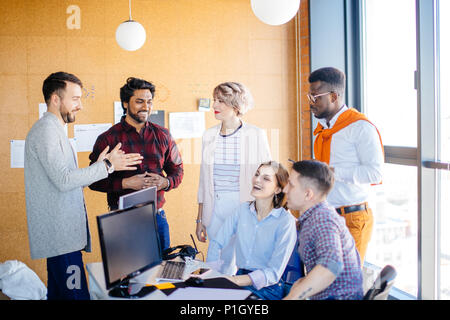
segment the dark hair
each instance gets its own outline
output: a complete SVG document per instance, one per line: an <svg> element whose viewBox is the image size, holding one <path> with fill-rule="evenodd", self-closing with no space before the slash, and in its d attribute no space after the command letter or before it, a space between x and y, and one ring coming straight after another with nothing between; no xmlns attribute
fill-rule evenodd
<svg viewBox="0 0 450 320"><path fill-rule="evenodd" d="M77 84L82 88L83 86L81 81L79 78L72 74L64 72L57 72L51 74L44 80L42 90L44 97L44 99L48 106L52 94L56 92L58 96L62 97L62 91L64 91L66 87L67 82L71 82Z"/></svg>
<svg viewBox="0 0 450 320"><path fill-rule="evenodd" d="M330 67L325 67L316 70L310 74L308 79L309 83L317 82L318 81L325 82L328 86L329 90L337 93L341 96L343 96L345 91L345 86L346 78L344 73L340 70L336 68Z"/></svg>
<svg viewBox="0 0 450 320"><path fill-rule="evenodd" d="M334 174L326 163L315 160L305 160L293 163L293 169L303 177L307 178L314 184L317 189L325 195L329 193L332 188L334 184Z"/></svg>
<svg viewBox="0 0 450 320"><path fill-rule="evenodd" d="M289 172L285 169L283 165L275 161L267 161L269 162L264 162L259 165L258 170L263 166L270 166L274 169L277 182L278 186L282 190L277 194L275 194L272 203L274 208L281 208L287 209L287 199L286 194L282 191L287 184L289 179Z"/></svg>
<svg viewBox="0 0 450 320"><path fill-rule="evenodd" d="M135 90L146 89L150 90L153 98L154 96L155 91L155 87L152 83L145 80L133 77L129 77L126 81L126 84L120 88L120 97L124 114L126 114L126 108L124 108L124 103L128 103L133 95Z"/></svg>

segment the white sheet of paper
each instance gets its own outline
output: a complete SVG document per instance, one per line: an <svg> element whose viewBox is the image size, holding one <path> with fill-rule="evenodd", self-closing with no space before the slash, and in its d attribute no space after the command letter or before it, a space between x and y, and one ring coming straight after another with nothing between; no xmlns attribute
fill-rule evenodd
<svg viewBox="0 0 450 320"><path fill-rule="evenodd" d="M208 288L190 287L184 288L179 288L168 296L168 300L243 300L247 298L252 292L248 290L230 289Z"/></svg>
<svg viewBox="0 0 450 320"><path fill-rule="evenodd" d="M47 106L46 103L39 103L39 120L47 110Z"/></svg>
<svg viewBox="0 0 450 320"><path fill-rule="evenodd" d="M171 135L174 139L183 138L197 138L202 137L203 133L205 130L205 112L176 112L169 114L169 126Z"/></svg>
<svg viewBox="0 0 450 320"><path fill-rule="evenodd" d="M10 143L11 163L10 161L11 168L24 168L24 154L25 140L11 140Z"/></svg>
<svg viewBox="0 0 450 320"><path fill-rule="evenodd" d="M122 105L120 101L114 101L114 124L118 124L116 123L120 122L121 118L123 115L123 110Z"/></svg>
<svg viewBox="0 0 450 320"><path fill-rule="evenodd" d="M74 137L76 140L76 148L77 152L91 152L98 136L109 129L112 125L109 123L105 124L92 124L78 125L74 125Z"/></svg>

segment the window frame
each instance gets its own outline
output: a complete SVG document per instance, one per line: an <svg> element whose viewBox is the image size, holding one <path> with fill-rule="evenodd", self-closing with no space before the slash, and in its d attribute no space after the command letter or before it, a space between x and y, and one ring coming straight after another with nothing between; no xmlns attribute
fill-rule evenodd
<svg viewBox="0 0 450 320"><path fill-rule="evenodd" d="M385 163L418 167L418 273L417 277L418 285L417 299L439 299L440 295L439 269L440 263L439 250L439 179L437 170L450 168L447 164L438 161L438 135L439 87L438 78L439 74L437 38L438 32L438 10L439 0L416 0L416 42L417 64L414 83L417 94L417 147L385 145ZM366 86L364 64L365 40L365 0L316 0L309 1L310 15L310 65L311 71L329 64L347 72L346 102L364 113L366 104L364 91ZM343 42L343 47L338 46L332 57L314 54L322 51L330 38ZM317 121L311 116L311 150L314 142L313 131ZM324 21L320 18L328 15L333 17L325 27L320 25ZM331 33L325 35L324 28Z"/></svg>

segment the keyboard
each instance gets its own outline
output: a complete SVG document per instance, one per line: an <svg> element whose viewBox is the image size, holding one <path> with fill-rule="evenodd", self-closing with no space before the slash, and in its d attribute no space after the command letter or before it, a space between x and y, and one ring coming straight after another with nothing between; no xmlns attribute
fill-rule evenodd
<svg viewBox="0 0 450 320"><path fill-rule="evenodd" d="M164 279L182 280L184 271L186 265L185 262L170 261L166 261L164 265L157 278Z"/></svg>

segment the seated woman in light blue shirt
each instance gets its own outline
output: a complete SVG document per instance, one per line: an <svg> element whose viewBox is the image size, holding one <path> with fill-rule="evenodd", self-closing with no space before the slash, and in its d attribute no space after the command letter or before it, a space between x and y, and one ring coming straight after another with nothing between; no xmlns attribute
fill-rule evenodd
<svg viewBox="0 0 450 320"><path fill-rule="evenodd" d="M233 282L250 290L261 299L277 300L283 298L283 287L280 281L296 242L296 232L295 219L286 208L286 198L282 188L288 183L289 174L282 165L274 161L270 161L260 165L252 179L252 187L251 194L256 201L242 203L236 211L224 222L215 239L212 239L209 245L207 259L211 266L220 266L220 251L235 234L236 236L236 264L238 268L237 274L228 278Z"/></svg>

